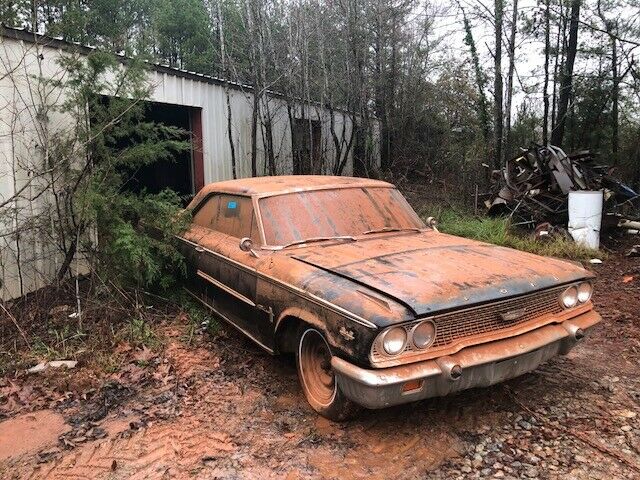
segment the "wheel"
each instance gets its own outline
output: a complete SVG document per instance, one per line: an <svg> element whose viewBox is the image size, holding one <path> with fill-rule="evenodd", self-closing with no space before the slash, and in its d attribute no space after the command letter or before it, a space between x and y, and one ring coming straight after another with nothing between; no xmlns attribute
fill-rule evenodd
<svg viewBox="0 0 640 480"><path fill-rule="evenodd" d="M334 421L343 421L353 416L358 411L359 407L345 396L340 389L335 375L331 366L332 355L329 346L321 332L312 328L303 328L299 336L296 360L298 374L301 386L308 402L314 410L324 417Z"/></svg>

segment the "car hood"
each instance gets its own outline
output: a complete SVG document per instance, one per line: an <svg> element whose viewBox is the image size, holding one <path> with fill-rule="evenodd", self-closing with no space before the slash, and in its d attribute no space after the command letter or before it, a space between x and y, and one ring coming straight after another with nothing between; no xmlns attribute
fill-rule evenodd
<svg viewBox="0 0 640 480"><path fill-rule="evenodd" d="M440 233L429 231L427 232L380 236L375 238L366 238L350 243L310 245L292 252L290 256L299 261L350 280L387 296L409 309L417 316L448 309L462 307L530 292L593 276L588 271L572 263Z"/></svg>

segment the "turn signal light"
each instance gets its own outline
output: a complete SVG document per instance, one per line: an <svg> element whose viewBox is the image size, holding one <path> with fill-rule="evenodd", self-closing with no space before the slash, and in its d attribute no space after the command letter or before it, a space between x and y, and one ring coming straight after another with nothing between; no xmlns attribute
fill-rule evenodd
<svg viewBox="0 0 640 480"><path fill-rule="evenodd" d="M423 380L418 379L416 380L412 380L404 383L402 387L402 392L404 393L408 393L421 389L423 384Z"/></svg>

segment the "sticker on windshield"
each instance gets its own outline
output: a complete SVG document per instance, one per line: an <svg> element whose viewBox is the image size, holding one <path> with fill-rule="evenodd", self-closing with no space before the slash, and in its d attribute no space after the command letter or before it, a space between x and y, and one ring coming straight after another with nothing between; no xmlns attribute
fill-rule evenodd
<svg viewBox="0 0 640 480"><path fill-rule="evenodd" d="M227 205L227 208L230 209L236 209L237 207L237 202L235 201L229 201Z"/></svg>

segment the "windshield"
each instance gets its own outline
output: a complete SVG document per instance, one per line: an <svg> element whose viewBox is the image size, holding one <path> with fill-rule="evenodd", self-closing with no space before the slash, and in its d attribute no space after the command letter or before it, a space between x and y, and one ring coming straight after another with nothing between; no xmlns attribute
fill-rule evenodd
<svg viewBox="0 0 640 480"><path fill-rule="evenodd" d="M297 192L260 199L259 204L267 245L285 245L313 238L355 236L378 230L388 230L425 228L423 223L404 198L395 188L385 187L370 187L366 188L345 188Z"/></svg>

